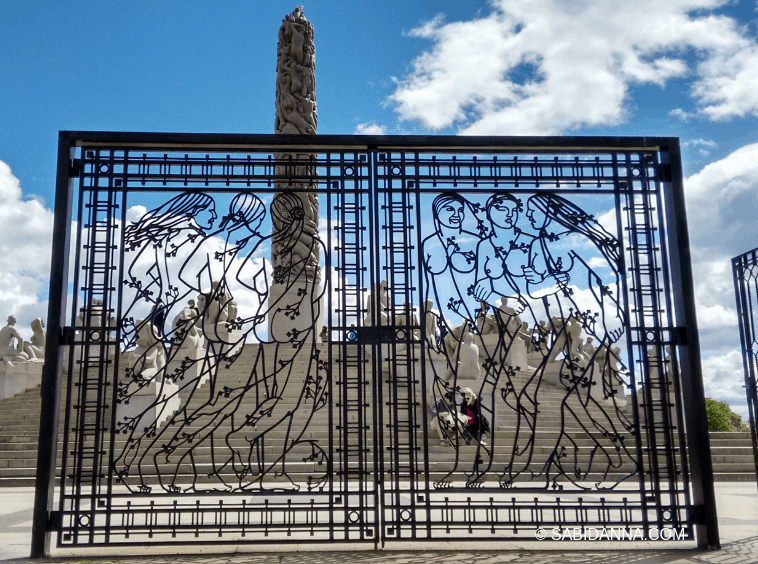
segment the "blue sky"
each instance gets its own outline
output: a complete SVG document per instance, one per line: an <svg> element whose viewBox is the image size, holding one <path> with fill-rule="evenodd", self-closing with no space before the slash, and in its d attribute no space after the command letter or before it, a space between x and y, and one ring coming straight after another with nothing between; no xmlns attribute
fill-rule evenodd
<svg viewBox="0 0 758 564"><path fill-rule="evenodd" d="M305 5L305 14L315 25L319 134L475 134L662 135L681 137L707 394L728 401L745 415L741 362L729 258L758 246L758 227L753 219L758 200L758 1L692 0L652 1L581 0L387 1L367 3L321 1ZM278 1L172 2L64 2L60 1L0 2L0 136L0 236L3 251L0 266L0 312L15 313L25 329L33 317L44 316L52 221L57 131L78 130L273 133L276 42L280 21L296 4Z"/></svg>

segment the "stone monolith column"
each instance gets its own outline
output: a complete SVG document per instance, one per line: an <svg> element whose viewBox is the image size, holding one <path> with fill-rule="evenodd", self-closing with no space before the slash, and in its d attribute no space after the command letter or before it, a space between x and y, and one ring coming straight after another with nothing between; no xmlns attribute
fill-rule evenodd
<svg viewBox="0 0 758 564"><path fill-rule="evenodd" d="M314 154L290 152L276 153L277 194L271 204L273 283L269 291L269 338L280 342L310 338L318 340L323 320L323 293L319 263L321 245L318 233L318 221L319 207ZM313 25L304 17L301 6L285 17L280 27L277 54L276 112L275 133L287 135L315 135L317 126L317 118L315 88L315 54Z"/></svg>

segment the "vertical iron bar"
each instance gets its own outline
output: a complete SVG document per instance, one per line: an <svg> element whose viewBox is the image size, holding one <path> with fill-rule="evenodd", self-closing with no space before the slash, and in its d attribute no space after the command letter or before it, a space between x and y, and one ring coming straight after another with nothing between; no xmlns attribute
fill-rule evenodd
<svg viewBox="0 0 758 564"><path fill-rule="evenodd" d="M694 523L697 543L700 548L719 549L720 545L711 453L701 365L699 340L695 307L694 290L682 175L679 142L673 138L669 147L661 147L661 162L671 166L671 182L661 183L668 203L667 208L671 259L670 263L673 279L681 282L673 285L676 325L686 330L686 343L679 343L682 386L687 440L691 456L690 463L693 505L701 509L696 513L700 518Z"/></svg>
<svg viewBox="0 0 758 564"><path fill-rule="evenodd" d="M50 278L47 337L41 387L41 408L37 465L31 548L30 557L35 558L50 555L50 535L48 530L49 516L53 506L56 475L56 463L62 363L63 359L60 353L62 331L65 326L70 234L73 179L69 175L72 152L71 137L65 132L59 132L59 140L56 185L56 197Z"/></svg>
<svg viewBox="0 0 758 564"><path fill-rule="evenodd" d="M757 249L732 259L732 264L736 302L740 333L746 394L756 476L758 480L758 429L756 429L756 409L758 405L758 388L756 385L755 361L752 343L756 340L751 329L752 321L752 301L748 301L750 289L745 282L746 271L751 267L758 266L756 254Z"/></svg>

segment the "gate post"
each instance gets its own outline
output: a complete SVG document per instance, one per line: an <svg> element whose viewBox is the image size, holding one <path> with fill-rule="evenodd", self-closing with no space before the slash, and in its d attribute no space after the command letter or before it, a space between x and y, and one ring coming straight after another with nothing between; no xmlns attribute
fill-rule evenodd
<svg viewBox="0 0 758 564"><path fill-rule="evenodd" d="M695 511L690 517L694 527L698 548L719 549L720 545L707 415L705 401L694 295L694 289L682 176L680 151L678 139L671 139L669 147L661 147L661 161L671 167L670 178L662 183L665 198L672 204L666 206L666 220L669 227L669 243L672 277L681 283L673 285L673 293L676 325L684 336L678 343L683 401L692 486L692 501Z"/></svg>
<svg viewBox="0 0 758 564"><path fill-rule="evenodd" d="M41 384L41 409L34 509L30 558L50 555L51 514L53 507L56 478L56 463L61 385L61 371L63 359L59 349L65 324L68 279L72 192L73 180L70 167L73 156L69 132L59 132L59 140L53 238L49 293L47 337Z"/></svg>

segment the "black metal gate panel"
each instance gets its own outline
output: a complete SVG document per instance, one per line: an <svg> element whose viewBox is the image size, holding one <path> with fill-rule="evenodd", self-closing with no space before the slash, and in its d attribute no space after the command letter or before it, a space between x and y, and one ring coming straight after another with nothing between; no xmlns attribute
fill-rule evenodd
<svg viewBox="0 0 758 564"><path fill-rule="evenodd" d="M376 548L410 541L533 540L601 529L616 539L696 539L701 546L718 544L700 372L676 140L230 136L63 133L61 150L49 346L44 385L50 412L41 425L57 425L56 392L64 395L62 460L55 471L55 444L41 456L37 516L47 505L55 475L60 483L59 505L45 517L59 547L215 543L352 543ZM285 264L271 253L295 257Z"/></svg>
<svg viewBox="0 0 758 564"><path fill-rule="evenodd" d="M756 426L758 419L758 387L757 383L758 369L758 336L756 336L756 322L758 298L758 248L732 259L732 265L743 360L746 393L757 480L758 478L758 430Z"/></svg>

